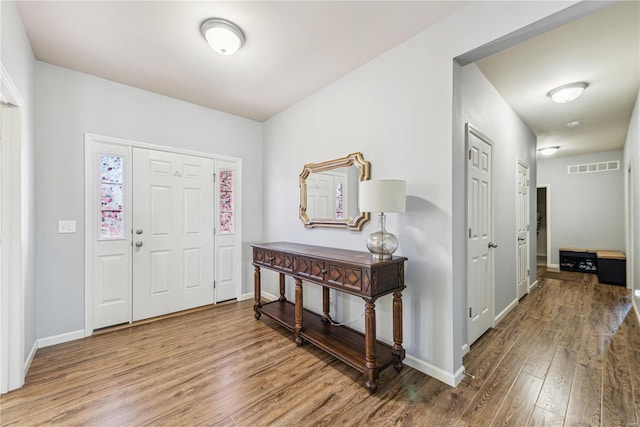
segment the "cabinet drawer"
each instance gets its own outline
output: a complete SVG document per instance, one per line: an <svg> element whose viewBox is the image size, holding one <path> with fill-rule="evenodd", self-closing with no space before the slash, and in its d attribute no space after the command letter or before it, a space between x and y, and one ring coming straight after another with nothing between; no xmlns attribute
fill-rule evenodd
<svg viewBox="0 0 640 427"><path fill-rule="evenodd" d="M338 264L327 263L327 282L333 285L339 286L358 291L362 290L362 273L360 269L353 268Z"/></svg>
<svg viewBox="0 0 640 427"><path fill-rule="evenodd" d="M298 268L297 273L299 276L321 281L324 280L324 273L325 275L324 265L323 261L308 258L298 257Z"/></svg>
<svg viewBox="0 0 640 427"><path fill-rule="evenodd" d="M274 252L273 254L272 267L276 269L281 270L284 272L293 272L294 268L294 259L293 255L284 253Z"/></svg>
<svg viewBox="0 0 640 427"><path fill-rule="evenodd" d="M259 248L254 248L253 261L255 264L259 264L267 266L271 266L272 261L273 257L273 252Z"/></svg>

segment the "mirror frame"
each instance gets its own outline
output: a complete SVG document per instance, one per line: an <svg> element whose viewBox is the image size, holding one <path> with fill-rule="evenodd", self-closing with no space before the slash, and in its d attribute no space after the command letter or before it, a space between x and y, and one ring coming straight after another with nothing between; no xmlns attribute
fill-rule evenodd
<svg viewBox="0 0 640 427"><path fill-rule="evenodd" d="M370 212L359 212L359 216L343 220L323 219L318 219L310 218L307 214L307 189L306 178L312 173L322 172L342 167L354 166L358 168L359 174L359 181L365 181L370 179L370 163L364 159L363 155L359 152L355 152L344 157L319 163L310 163L305 165L299 177L300 199L299 216L306 228L344 228L352 230L360 231L365 223L370 219Z"/></svg>

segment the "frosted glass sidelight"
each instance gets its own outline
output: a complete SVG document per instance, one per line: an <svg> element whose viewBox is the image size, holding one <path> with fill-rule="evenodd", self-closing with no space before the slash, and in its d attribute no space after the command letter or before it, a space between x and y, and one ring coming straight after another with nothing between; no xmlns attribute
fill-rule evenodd
<svg viewBox="0 0 640 427"><path fill-rule="evenodd" d="M219 192L220 216L219 229L220 233L230 234L234 233L234 224L235 216L233 198L234 187L233 174L233 170L221 169L219 173L220 180L219 181Z"/></svg>
<svg viewBox="0 0 640 427"><path fill-rule="evenodd" d="M123 183L123 157L111 155L100 155L100 205L99 240L116 239L120 239L124 238L124 229L123 196L124 192Z"/></svg>
<svg viewBox="0 0 640 427"><path fill-rule="evenodd" d="M343 186L341 182L337 182L339 183L336 183L336 213L335 218L338 219L344 219L343 195Z"/></svg>

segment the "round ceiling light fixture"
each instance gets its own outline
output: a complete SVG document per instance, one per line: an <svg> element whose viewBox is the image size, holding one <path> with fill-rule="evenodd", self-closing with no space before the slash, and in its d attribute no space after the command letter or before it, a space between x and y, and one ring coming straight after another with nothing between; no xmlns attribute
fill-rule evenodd
<svg viewBox="0 0 640 427"><path fill-rule="evenodd" d="M566 126L570 128L573 128L581 126L582 122L579 120L574 120L567 123Z"/></svg>
<svg viewBox="0 0 640 427"><path fill-rule="evenodd" d="M547 146L549 147L539 148L538 151L539 153L544 156L550 156L556 153L560 147L558 146Z"/></svg>
<svg viewBox="0 0 640 427"><path fill-rule="evenodd" d="M588 83L584 82L576 82L554 88L547 94L554 102L559 103L568 103L573 101L581 95L588 85Z"/></svg>
<svg viewBox="0 0 640 427"><path fill-rule="evenodd" d="M222 55L231 55L237 51L245 42L245 37L243 31L235 24L227 20L219 18L213 18L205 21L201 26L201 32L203 36L214 51Z"/></svg>

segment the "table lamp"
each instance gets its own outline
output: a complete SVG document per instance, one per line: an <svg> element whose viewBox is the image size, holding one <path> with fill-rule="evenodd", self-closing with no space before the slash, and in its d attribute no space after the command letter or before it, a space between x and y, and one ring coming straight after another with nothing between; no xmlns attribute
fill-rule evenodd
<svg viewBox="0 0 640 427"><path fill-rule="evenodd" d="M391 259L398 246L398 240L395 235L386 231L385 226L385 217L384 212L404 212L406 207L406 182L401 180L369 180L360 182L358 194L358 203L360 212L378 212L378 230L370 235L367 240L367 247L375 259L384 260Z"/></svg>

